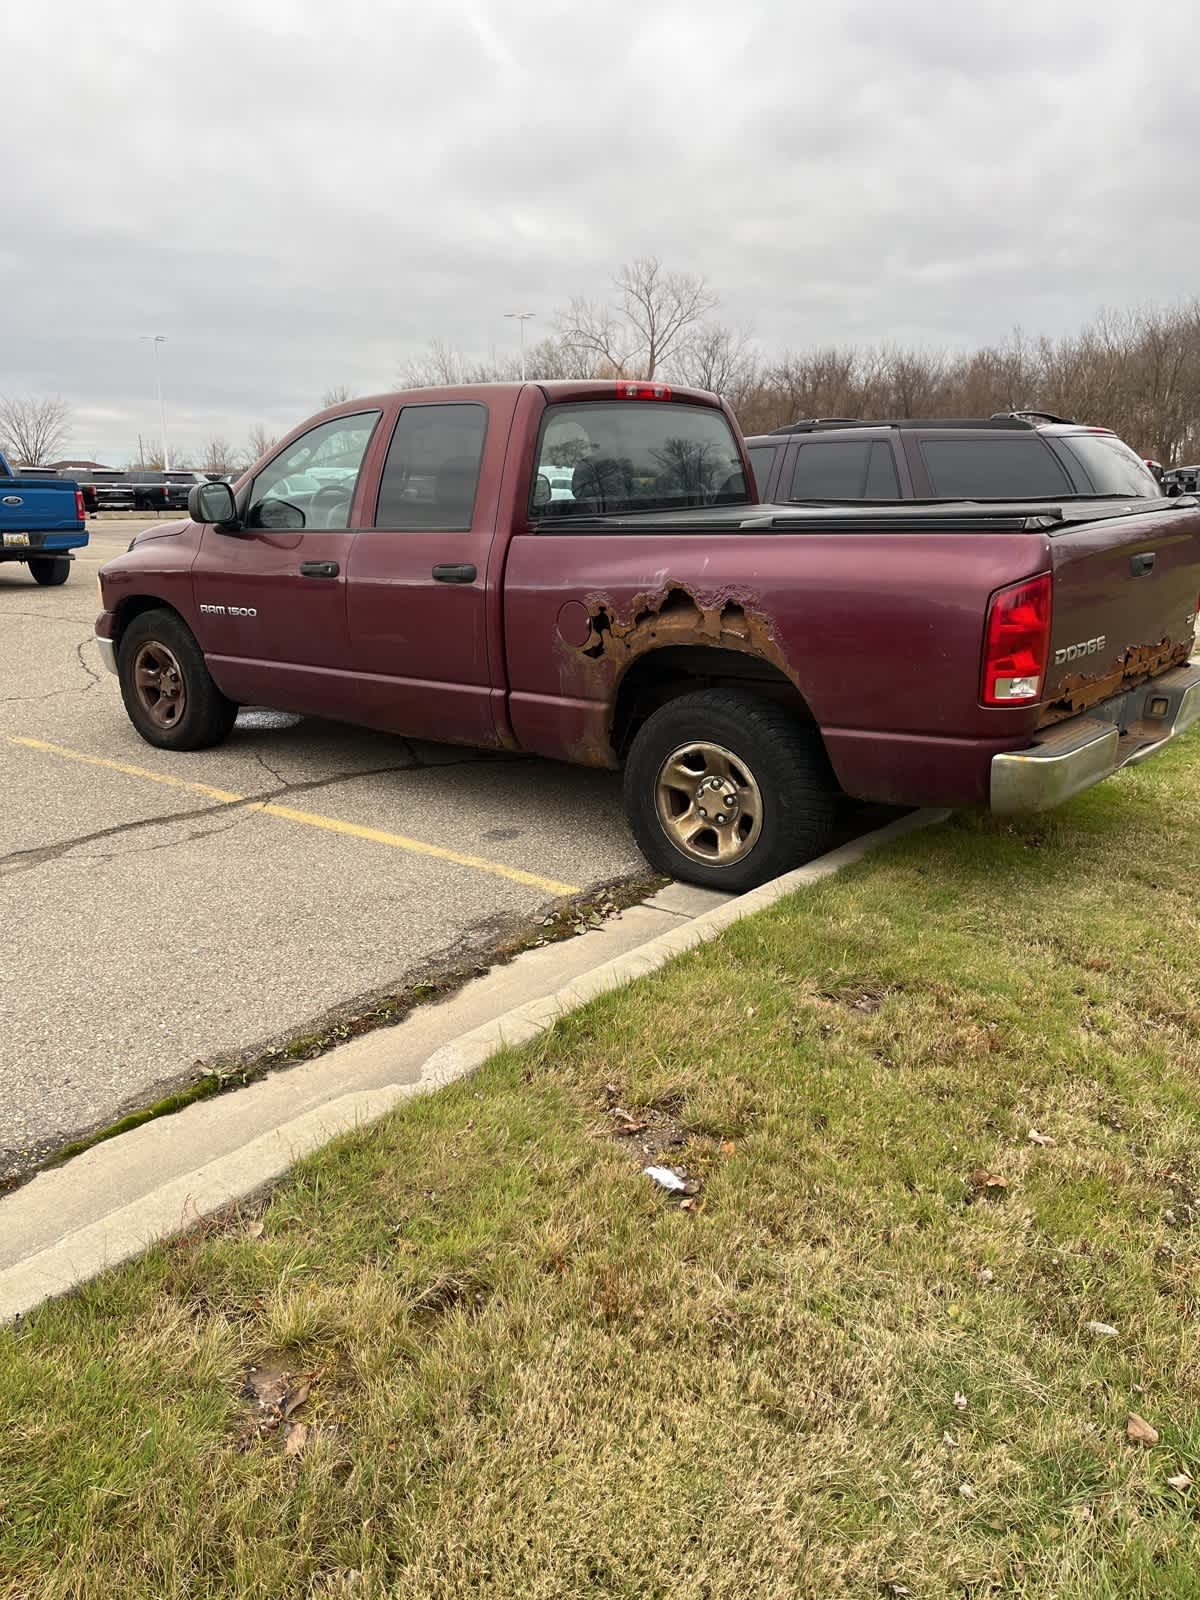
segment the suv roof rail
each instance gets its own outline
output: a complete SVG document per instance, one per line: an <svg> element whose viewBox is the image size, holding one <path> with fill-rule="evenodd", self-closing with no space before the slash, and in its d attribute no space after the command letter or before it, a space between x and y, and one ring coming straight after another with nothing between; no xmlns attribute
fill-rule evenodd
<svg viewBox="0 0 1200 1600"><path fill-rule="evenodd" d="M822 418L800 419L791 424L782 426L770 431L772 435L783 435L814 430L822 427L863 426L859 419L849 418L824 417Z"/></svg>
<svg viewBox="0 0 1200 1600"><path fill-rule="evenodd" d="M1007 430L1024 431L1033 429L1035 424L1028 419L1034 413L1001 413L988 418L929 418L847 419L834 418L808 419L771 430L771 436L840 429L891 428L901 430L925 429L966 430Z"/></svg>
<svg viewBox="0 0 1200 1600"><path fill-rule="evenodd" d="M1003 418L1012 418L1030 421L1037 420L1054 424L1075 425L1075 419L1065 417L1046 411L1031 409L1024 409L1007 412L994 413L992 420L999 420Z"/></svg>

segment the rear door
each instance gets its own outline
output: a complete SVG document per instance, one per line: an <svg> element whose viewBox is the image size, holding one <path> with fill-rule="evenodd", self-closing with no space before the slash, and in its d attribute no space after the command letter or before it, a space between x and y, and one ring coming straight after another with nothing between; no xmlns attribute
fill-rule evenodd
<svg viewBox="0 0 1200 1600"><path fill-rule="evenodd" d="M368 524L355 537L348 573L348 616L355 682L356 719L417 737L491 747L499 742L493 710L488 648L488 561L495 529L497 485L503 472L511 410L500 404L450 400L405 405L397 417L380 477L376 504L367 511Z"/></svg>

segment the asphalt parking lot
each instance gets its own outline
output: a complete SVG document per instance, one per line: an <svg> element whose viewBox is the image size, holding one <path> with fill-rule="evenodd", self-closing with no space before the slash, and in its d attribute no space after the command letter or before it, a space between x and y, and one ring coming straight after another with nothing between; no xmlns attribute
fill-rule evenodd
<svg viewBox="0 0 1200 1600"><path fill-rule="evenodd" d="M566 895L646 870L622 819L619 777L527 759L496 757L262 711L244 712L228 744L214 751L172 756L143 744L126 719L115 678L103 670L92 642L97 568L125 547L138 522L93 522L90 541L64 588L41 589L20 565L0 565L0 921L4 944L3 1031L0 1037L0 1178L20 1174L42 1153L191 1078L197 1062L277 1038L358 997L397 987L445 961L494 948L497 938Z"/></svg>

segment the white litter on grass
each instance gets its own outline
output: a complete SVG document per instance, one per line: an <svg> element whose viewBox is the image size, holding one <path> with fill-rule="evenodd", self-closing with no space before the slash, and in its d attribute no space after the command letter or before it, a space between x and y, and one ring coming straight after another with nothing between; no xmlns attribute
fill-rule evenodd
<svg viewBox="0 0 1200 1600"><path fill-rule="evenodd" d="M642 1173L660 1186L673 1193L687 1193L687 1185L671 1168L656 1166L648 1166Z"/></svg>
<svg viewBox="0 0 1200 1600"><path fill-rule="evenodd" d="M1118 1328L1098 1321L1089 1321L1086 1325L1086 1331L1098 1337L1111 1338L1118 1336Z"/></svg>

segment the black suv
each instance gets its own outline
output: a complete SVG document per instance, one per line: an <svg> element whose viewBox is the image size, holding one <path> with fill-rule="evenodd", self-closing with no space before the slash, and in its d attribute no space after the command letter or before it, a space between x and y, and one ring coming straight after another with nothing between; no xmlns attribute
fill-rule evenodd
<svg viewBox="0 0 1200 1600"><path fill-rule="evenodd" d="M1048 413L1030 411L995 415L987 419L859 421L839 418L802 421L746 440L762 502L1059 499L1069 497L1163 498L1163 489L1142 459L1107 428L1085 426Z"/></svg>

